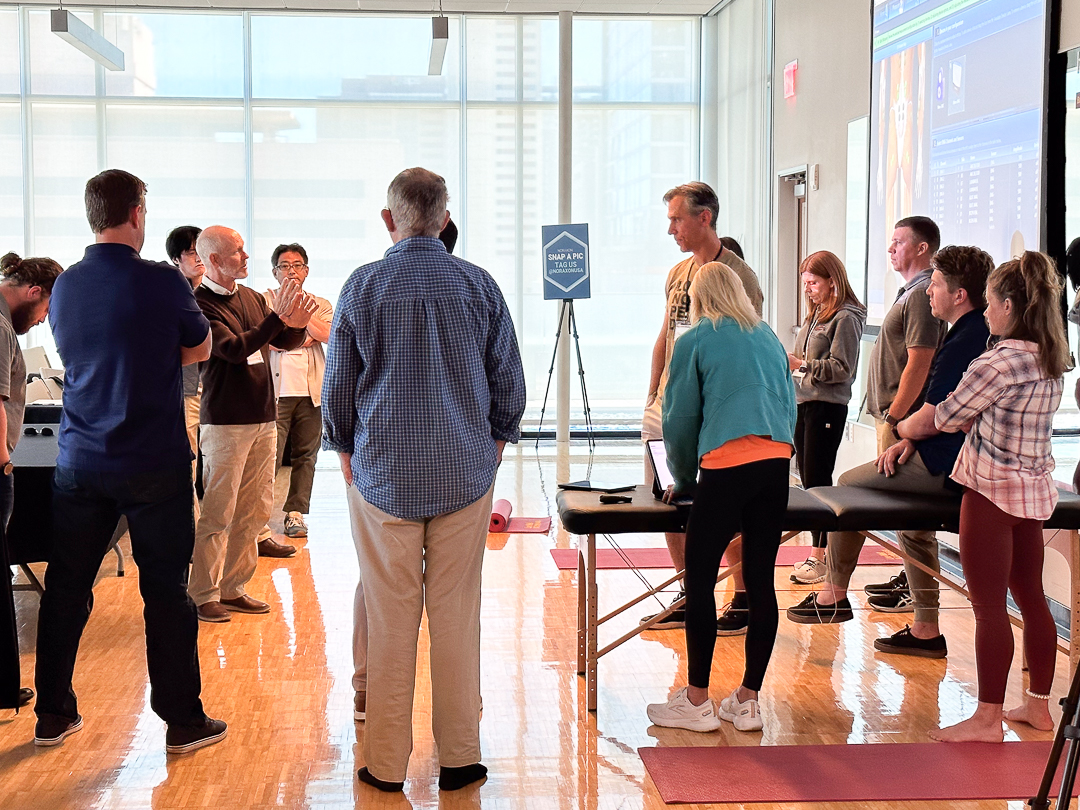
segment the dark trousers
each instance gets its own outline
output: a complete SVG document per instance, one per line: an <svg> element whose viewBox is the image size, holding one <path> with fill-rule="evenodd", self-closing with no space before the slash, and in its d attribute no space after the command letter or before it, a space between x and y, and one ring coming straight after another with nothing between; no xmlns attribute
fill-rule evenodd
<svg viewBox="0 0 1080 810"><path fill-rule="evenodd" d="M314 405L311 397L279 397L277 404L277 467L283 466L286 438L290 440L290 455L291 473L289 493L283 507L284 512L296 511L305 514L309 512L311 492L317 455L320 447L322 430L321 408Z"/></svg>
<svg viewBox="0 0 1080 810"><path fill-rule="evenodd" d="M0 475L0 581L0 655L0 709L18 708L18 693L21 685L18 635L10 568L11 562L7 537L7 526L13 509L14 475Z"/></svg>
<svg viewBox="0 0 1080 810"><path fill-rule="evenodd" d="M697 687L708 688L716 637L716 608L714 590L722 556L736 533L742 532L742 569L748 603L748 628L745 641L745 667L742 685L751 690L759 691L772 652L778 625L778 609L774 585L774 571L788 499L788 460L770 459L718 470L702 469L687 524L685 588L686 592L686 636L689 684Z"/></svg>
<svg viewBox="0 0 1080 810"><path fill-rule="evenodd" d="M35 710L39 717L53 716L72 721L78 715L72 677L81 635L92 610L94 581L120 516L126 516L144 605L147 662L153 710L170 725L198 725L206 719L200 698L201 682L197 645L198 621L195 607L187 593L187 579L194 541L193 496L190 463L178 467L138 474L108 473L57 467L53 483L53 549L46 572L38 622L36 684L38 694Z"/></svg>
<svg viewBox="0 0 1080 810"><path fill-rule="evenodd" d="M794 440L796 459L803 488L807 489L817 486L832 486L836 458L846 422L848 405L818 401L807 401L798 405ZM815 531L813 535L813 547L822 548L827 544L827 533Z"/></svg>

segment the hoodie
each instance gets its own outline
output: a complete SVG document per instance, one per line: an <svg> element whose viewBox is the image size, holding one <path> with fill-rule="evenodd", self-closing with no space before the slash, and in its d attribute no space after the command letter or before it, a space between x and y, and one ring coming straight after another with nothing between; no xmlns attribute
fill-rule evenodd
<svg viewBox="0 0 1080 810"><path fill-rule="evenodd" d="M804 361L806 372L801 380L796 378L796 403L814 401L847 404L851 397L853 380L857 369L861 341L866 318L866 309L856 302L846 302L832 318L825 322L804 321L796 339L794 355Z"/></svg>

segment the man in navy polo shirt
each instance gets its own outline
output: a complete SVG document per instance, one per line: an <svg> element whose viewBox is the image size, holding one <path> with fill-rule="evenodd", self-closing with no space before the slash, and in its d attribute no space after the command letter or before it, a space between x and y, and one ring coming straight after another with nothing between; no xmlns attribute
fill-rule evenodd
<svg viewBox="0 0 1080 810"><path fill-rule="evenodd" d="M184 753L222 740L227 725L204 714L197 646L198 619L185 585L194 542L192 454L185 430L180 366L208 359L211 346L209 324L194 299L190 285L175 267L142 260L139 255L145 239L145 183L122 170L107 170L88 181L85 192L87 218L96 238L81 260L61 275L53 289L49 320L65 370L63 408L53 489L53 543L38 620L36 683L38 691L35 745L54 746L83 727L71 681L81 635L91 612L95 577L121 515L126 516L143 599L151 707L167 724L166 751Z"/></svg>
<svg viewBox="0 0 1080 810"><path fill-rule="evenodd" d="M971 362L985 350L990 334L984 318L986 278L994 268L993 258L976 247L949 246L937 252L931 261L932 274L927 293L932 315L952 325L933 361L923 406L894 427L896 443L886 448L876 460L843 473L838 485L928 495L960 491L948 478L964 441L964 433L939 433L934 426L934 409L954 390ZM914 623L892 636L875 640L875 648L881 652L944 659L948 650L938 623L939 591L937 580L922 568L905 562L905 574L911 589L876 586L866 602L871 609L883 612L914 612ZM830 534L826 581L822 589L786 611L789 618L798 623L832 623L850 620L854 616L846 592L865 538L859 532L839 532ZM939 570L938 546L935 533L901 531L896 534L905 553L934 572Z"/></svg>

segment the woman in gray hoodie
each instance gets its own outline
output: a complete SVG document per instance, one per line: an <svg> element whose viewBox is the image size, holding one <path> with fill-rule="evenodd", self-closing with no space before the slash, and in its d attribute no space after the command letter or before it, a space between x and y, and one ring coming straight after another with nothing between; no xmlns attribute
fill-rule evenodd
<svg viewBox="0 0 1080 810"><path fill-rule="evenodd" d="M832 252L820 251L806 258L800 269L808 311L796 339L794 354L788 354L796 389L797 421L795 432L795 453L803 487L830 486L837 453L845 426L867 310L852 291L843 263ZM790 578L795 583L810 584L822 581L826 576L825 550L827 534L814 531L812 554L804 561L797 564Z"/></svg>

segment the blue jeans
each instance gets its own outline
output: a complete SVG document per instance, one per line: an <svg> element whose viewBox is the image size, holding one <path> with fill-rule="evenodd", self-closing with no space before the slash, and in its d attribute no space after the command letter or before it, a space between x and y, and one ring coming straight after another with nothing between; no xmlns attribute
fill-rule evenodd
<svg viewBox="0 0 1080 810"><path fill-rule="evenodd" d="M79 715L71 680L81 636L92 609L94 581L120 516L127 517L133 555L139 570L139 585L144 605L147 662L153 710L170 725L199 725L206 719L200 698L201 682L197 645L198 621L195 606L187 594L188 567L194 544L193 494L190 464L146 473L122 474L56 467L53 484L53 549L46 572L38 624L36 680L38 695L35 710L40 719L49 716L72 721Z"/></svg>

